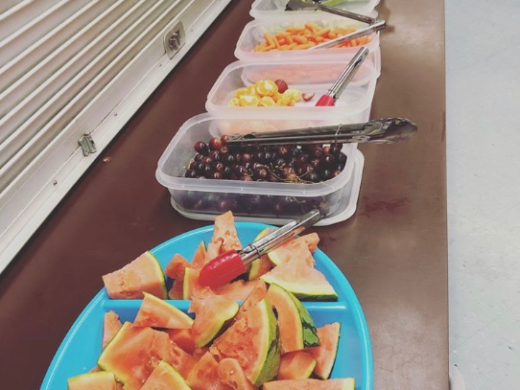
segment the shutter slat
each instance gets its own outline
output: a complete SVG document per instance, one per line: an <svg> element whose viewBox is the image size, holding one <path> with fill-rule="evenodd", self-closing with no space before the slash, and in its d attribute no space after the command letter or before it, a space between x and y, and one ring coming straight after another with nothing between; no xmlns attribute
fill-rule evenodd
<svg viewBox="0 0 520 390"><path fill-rule="evenodd" d="M189 1L175 0L165 0L157 3L149 10L129 29L122 34L93 61L77 75L36 114L27 122L7 139L0 147L0 165L4 165L0 170L0 190L4 189L8 184L66 125L70 119L76 116L101 90L144 46L153 36L157 35L176 14L178 3L189 3ZM91 80L86 86L83 81ZM62 110L56 113L57 106ZM41 126L44 127L35 133ZM119 52L118 57L114 55Z"/></svg>
<svg viewBox="0 0 520 390"><path fill-rule="evenodd" d="M120 0L105 10L109 3L105 0L97 1L83 11L85 12L77 15L50 33L39 42L35 48L31 47L0 70L0 90L4 90L0 95L0 119L4 116L46 80L58 71L68 61L108 28L122 14L128 11L139 0ZM94 49L100 50L104 47L100 46ZM127 23L131 23L132 18ZM94 50L91 55L95 54Z"/></svg>
<svg viewBox="0 0 520 390"><path fill-rule="evenodd" d="M24 27L56 4L60 2L60 0L26 0L21 2L0 15L0 41Z"/></svg>

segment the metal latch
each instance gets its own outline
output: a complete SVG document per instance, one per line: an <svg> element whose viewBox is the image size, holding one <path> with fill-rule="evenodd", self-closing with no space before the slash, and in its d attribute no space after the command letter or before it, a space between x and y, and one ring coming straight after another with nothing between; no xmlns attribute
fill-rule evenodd
<svg viewBox="0 0 520 390"><path fill-rule="evenodd" d="M84 156L88 156L90 154L96 153L97 151L95 143L90 133L86 133L81 137L80 138L78 142L81 147Z"/></svg>
<svg viewBox="0 0 520 390"><path fill-rule="evenodd" d="M174 27L167 32L164 37L164 44L165 50L169 57L169 58L173 58L173 57L180 49L184 45L185 41L185 33L182 22L179 21Z"/></svg>

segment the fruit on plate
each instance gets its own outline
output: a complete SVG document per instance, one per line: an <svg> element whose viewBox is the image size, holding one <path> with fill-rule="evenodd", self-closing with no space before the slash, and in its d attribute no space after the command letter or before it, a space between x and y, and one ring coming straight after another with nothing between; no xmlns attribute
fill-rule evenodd
<svg viewBox="0 0 520 390"><path fill-rule="evenodd" d="M164 275L158 261L151 253L147 251L133 261L117 271L107 274L102 277L108 296L113 299L143 299L143 292L147 292L161 299L166 299L166 291Z"/></svg>
<svg viewBox="0 0 520 390"><path fill-rule="evenodd" d="M267 292L266 298L274 308L277 314L277 319L280 333L281 345L281 352L286 353L320 345L320 341L318 338L316 327L312 318L307 310L293 294L281 287L272 283Z"/></svg>
<svg viewBox="0 0 520 390"><path fill-rule="evenodd" d="M280 359L280 347L278 326L270 303L265 298L245 312L242 318L236 322L214 341L210 348L210 352L219 360L226 358L232 358L238 361L249 381L256 386L260 386L261 384L274 378L278 371Z"/></svg>
<svg viewBox="0 0 520 390"><path fill-rule="evenodd" d="M190 329L193 323L193 319L183 312L174 306L148 293L144 293L144 298L140 308L134 321L134 326L147 327L154 327L170 329Z"/></svg>
<svg viewBox="0 0 520 390"><path fill-rule="evenodd" d="M254 286L250 293L243 302L235 319L238 320L244 315L246 311L253 307L259 302L266 297L267 293L267 284L262 280L260 279L256 281Z"/></svg>
<svg viewBox="0 0 520 390"><path fill-rule="evenodd" d="M187 390L191 390L182 376L169 364L163 360L157 365L140 390L157 390L164 389Z"/></svg>
<svg viewBox="0 0 520 390"><path fill-rule="evenodd" d="M231 390L231 387L221 382L219 378L218 369L219 364L212 355L210 352L206 352L200 359L190 372L188 375L186 380L192 390Z"/></svg>
<svg viewBox="0 0 520 390"><path fill-rule="evenodd" d="M294 351L282 355L279 370L277 377L278 380L291 379L306 379L310 377L316 365L316 360L308 352L301 350L303 351Z"/></svg>
<svg viewBox="0 0 520 390"><path fill-rule="evenodd" d="M267 255L263 255L262 257L252 262L250 266L248 271L248 275L247 280L253 280L257 279L262 275L268 272L272 267L271 261ZM273 231L273 229L265 228L255 237L254 242L255 242L262 238Z"/></svg>
<svg viewBox="0 0 520 390"><path fill-rule="evenodd" d="M170 329L165 331L171 340L179 347L189 354L193 354L196 348L193 338L191 329Z"/></svg>
<svg viewBox="0 0 520 390"><path fill-rule="evenodd" d="M114 375L111 372L101 371L99 372L89 373L76 376L68 379L68 390L116 390L116 383Z"/></svg>
<svg viewBox="0 0 520 390"><path fill-rule="evenodd" d="M314 379L292 380L281 380L264 383L263 390L354 390L354 378L343 378L341 379L334 379L324 380Z"/></svg>
<svg viewBox="0 0 520 390"><path fill-rule="evenodd" d="M139 390L160 361L165 360L184 376L189 372L195 363L195 360L170 341L166 333L147 327L137 327L126 321L122 328L102 352L98 360L98 366L105 370L113 373L118 381L123 383L126 390Z"/></svg>
<svg viewBox="0 0 520 390"><path fill-rule="evenodd" d="M179 254L175 254L166 267L164 271L165 276L166 276L173 280L173 284L172 288L168 291L168 295L169 299L182 299L183 280L185 269L191 264L184 257Z"/></svg>
<svg viewBox="0 0 520 390"><path fill-rule="evenodd" d="M334 289L322 273L313 267L308 265L304 258L296 257L286 263L276 267L261 277L267 284L275 284L294 294L300 300L333 301L337 300L338 296Z"/></svg>
<svg viewBox="0 0 520 390"><path fill-rule="evenodd" d="M320 341L320 346L311 348L307 351L315 358L317 363L313 373L321 379L327 379L330 375L335 362L339 344L340 333L341 327L339 322L335 322L321 327L317 330Z"/></svg>
<svg viewBox="0 0 520 390"><path fill-rule="evenodd" d="M240 242L236 229L232 212L229 211L220 215L215 218L214 231L211 239L208 245L208 249L204 260L204 264L210 261L220 253L232 250L238 250L242 249L242 245Z"/></svg>
<svg viewBox="0 0 520 390"><path fill-rule="evenodd" d="M245 300L254 287L256 282L257 281L251 281L237 280L233 282L213 289L201 286L198 282L199 274L199 270L187 268L185 273L183 293L183 299L187 300L197 298L202 298L212 294L224 296L234 300Z"/></svg>
<svg viewBox="0 0 520 390"><path fill-rule="evenodd" d="M271 262L276 265L280 265L286 263L291 259L295 257L300 257L304 259L308 265L313 266L315 262L311 252L316 252L319 241L319 236L315 233L311 233L288 241L268 253L268 256Z"/></svg>
<svg viewBox="0 0 520 390"><path fill-rule="evenodd" d="M106 346L113 338L118 332L122 326L121 320L120 322L119 317L114 311L110 311L105 313L103 321L103 330L102 347L105 348Z"/></svg>
<svg viewBox="0 0 520 390"><path fill-rule="evenodd" d="M231 299L224 296L214 295L210 295L204 298L195 298L192 302L189 309L189 313L195 313L195 319L192 328L192 336L196 347L201 348L209 344L225 327L235 316L239 309L238 303Z"/></svg>
<svg viewBox="0 0 520 390"><path fill-rule="evenodd" d="M220 361L218 365L218 374L220 381L231 387L234 390L257 390L257 387L253 386L246 377L241 367L236 359L226 358Z"/></svg>
<svg viewBox="0 0 520 390"><path fill-rule="evenodd" d="M263 107L286 106L293 106L302 99L302 92L293 88L289 88L286 82L282 80L275 80L263 79L245 88L238 89L235 93L233 98L228 102L228 106L245 107Z"/></svg>
<svg viewBox="0 0 520 390"><path fill-rule="evenodd" d="M204 261L206 257L206 246L204 242L205 241L202 241L197 248L195 252L191 263L191 267L198 269L202 267L204 265Z"/></svg>

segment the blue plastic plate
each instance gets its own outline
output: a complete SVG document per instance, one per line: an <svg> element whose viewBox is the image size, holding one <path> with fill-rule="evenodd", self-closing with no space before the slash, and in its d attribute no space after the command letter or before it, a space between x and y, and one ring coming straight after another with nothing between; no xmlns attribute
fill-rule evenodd
<svg viewBox="0 0 520 390"><path fill-rule="evenodd" d="M355 377L356 390L373 390L373 366L371 345L367 325L359 302L352 288L342 273L329 257L319 250L315 254L316 266L326 277L339 295L338 302L308 302L304 303L318 327L338 320L341 324L341 333L339 350L331 378ZM110 300L103 288L86 307L75 322L60 346L45 376L41 390L67 390L67 378L87 372L94 367L101 352L103 314L111 310L117 313L123 321L133 321L141 304L140 300ZM203 240L208 244L213 232L213 226L207 226L186 233L171 239L158 246L151 251L159 260L163 269L176 252L188 259L192 258L199 243ZM244 243L251 242L262 229L272 226L259 223L239 222L236 225L240 240ZM191 301L168 301L186 312Z"/></svg>

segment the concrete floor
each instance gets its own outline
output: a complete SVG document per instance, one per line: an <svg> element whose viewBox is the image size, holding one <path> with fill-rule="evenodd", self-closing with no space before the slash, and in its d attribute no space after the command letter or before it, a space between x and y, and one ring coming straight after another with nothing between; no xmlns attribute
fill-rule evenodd
<svg viewBox="0 0 520 390"><path fill-rule="evenodd" d="M467 390L520 390L520 125L518 121L520 109L520 0L503 0L496 2L485 0L446 0L447 134L450 322L450 362L458 367L465 380Z"/></svg>

